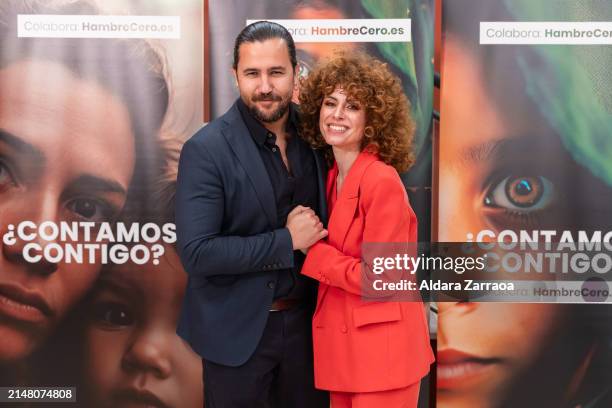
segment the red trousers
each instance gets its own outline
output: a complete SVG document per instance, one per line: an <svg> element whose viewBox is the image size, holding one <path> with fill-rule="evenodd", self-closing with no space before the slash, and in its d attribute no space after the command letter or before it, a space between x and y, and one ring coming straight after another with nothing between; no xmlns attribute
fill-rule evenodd
<svg viewBox="0 0 612 408"><path fill-rule="evenodd" d="M330 391L331 408L416 408L418 403L419 390L420 386L420 381L404 388L376 392L360 393L334 392Z"/></svg>

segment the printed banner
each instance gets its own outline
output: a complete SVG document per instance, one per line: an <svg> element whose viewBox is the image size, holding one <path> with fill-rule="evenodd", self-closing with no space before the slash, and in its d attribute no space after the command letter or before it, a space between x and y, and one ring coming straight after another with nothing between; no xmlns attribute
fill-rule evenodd
<svg viewBox="0 0 612 408"><path fill-rule="evenodd" d="M301 76L305 76L320 59L330 55L336 50L361 50L378 59L387 62L394 73L399 76L406 94L411 104L412 114L416 124L415 143L416 162L402 178L419 221L419 240L426 241L430 240L431 180L431 147L433 84L433 0L395 0L383 2L367 0L313 1L290 0L276 1L262 1L243 3L220 1L211 1L209 6L211 63L210 69L211 87L211 114L213 118L223 114L237 98L238 94L231 71L234 41L236 36L245 25L255 20L271 20L285 25L294 37Z"/></svg>
<svg viewBox="0 0 612 408"><path fill-rule="evenodd" d="M180 16L128 16L92 15L83 16L69 15L18 15L18 37L73 38L139 38L180 39Z"/></svg>
<svg viewBox="0 0 612 408"><path fill-rule="evenodd" d="M442 37L441 108L439 156L438 239L446 242L553 243L567 247L598 244L609 247L612 236L612 171L611 162L612 86L608 78L612 49L608 44L612 5L598 0L538 2L524 0L455 0L442 3ZM542 281L529 293L550 304L522 303L438 302L437 407L607 407L611 405L610 305L560 304L556 302L595 303L607 301L609 282L608 254L599 254L577 263L552 249L543 253L557 260L535 274ZM525 276L530 263L523 263L514 274ZM550 276L562 276L563 282L550 282ZM586 279L584 272L597 276Z"/></svg>
<svg viewBox="0 0 612 408"><path fill-rule="evenodd" d="M188 280L175 249L174 198L178 157L182 143L203 124L203 6L199 0L167 1L98 1L99 8L88 0L50 1L3 0L0 6L0 406L59 406L92 407L152 406L200 408L203 404L202 359L175 333L181 301Z"/></svg>
<svg viewBox="0 0 612 408"><path fill-rule="evenodd" d="M288 29L296 43L311 42L411 42L411 36L410 19L279 19L270 20L282 25ZM247 20L247 24L251 24L255 20Z"/></svg>

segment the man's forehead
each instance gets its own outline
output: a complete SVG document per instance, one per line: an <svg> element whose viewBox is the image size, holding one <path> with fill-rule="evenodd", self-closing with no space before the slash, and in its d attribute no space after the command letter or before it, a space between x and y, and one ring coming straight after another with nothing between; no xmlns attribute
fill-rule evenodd
<svg viewBox="0 0 612 408"><path fill-rule="evenodd" d="M274 55L280 56L281 54L285 56L288 62L289 60L289 49L287 44L283 38L272 38L267 40L259 41L245 42L240 45L239 50L240 57L252 56L257 58Z"/></svg>

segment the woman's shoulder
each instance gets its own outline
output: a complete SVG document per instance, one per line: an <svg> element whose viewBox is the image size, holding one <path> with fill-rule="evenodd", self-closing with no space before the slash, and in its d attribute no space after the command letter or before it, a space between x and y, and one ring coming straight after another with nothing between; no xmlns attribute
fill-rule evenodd
<svg viewBox="0 0 612 408"><path fill-rule="evenodd" d="M363 174L362 182L362 186L366 188L370 187L371 188L381 185L393 187L394 186L399 187L403 189L403 185L399 176L395 168L385 163L381 160L377 158L376 160L372 161Z"/></svg>
<svg viewBox="0 0 612 408"><path fill-rule="evenodd" d="M376 160L369 164L362 177L359 190L360 201L363 208L368 208L375 203L392 202L403 201L407 200L406 190L395 168L387 164L380 160Z"/></svg>

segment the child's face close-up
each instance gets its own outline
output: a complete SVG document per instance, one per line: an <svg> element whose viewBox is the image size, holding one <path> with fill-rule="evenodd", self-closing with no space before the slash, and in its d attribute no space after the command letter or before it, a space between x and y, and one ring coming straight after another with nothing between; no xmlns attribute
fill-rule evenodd
<svg viewBox="0 0 612 408"><path fill-rule="evenodd" d="M178 256L172 247L166 246L164 255L159 258L159 265L139 265L127 264L115 267L103 274L89 304L89 320L85 327L85 345L84 368L89 400L92 405L100 407L121 407L144 406L167 407L202 407L202 361L175 332L187 276L181 266Z"/></svg>

